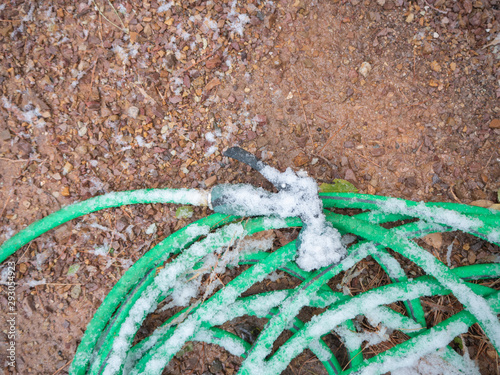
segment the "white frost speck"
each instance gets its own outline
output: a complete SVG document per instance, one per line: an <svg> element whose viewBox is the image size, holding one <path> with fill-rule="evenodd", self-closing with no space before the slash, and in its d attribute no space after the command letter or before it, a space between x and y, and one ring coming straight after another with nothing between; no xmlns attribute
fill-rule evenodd
<svg viewBox="0 0 500 375"><path fill-rule="evenodd" d="M230 26L229 26L231 30L235 31L237 33L241 36L243 36L244 29L246 24L250 23L250 18L245 14L239 14L235 20L236 21L231 22Z"/></svg>
<svg viewBox="0 0 500 375"><path fill-rule="evenodd" d="M237 0L233 0L230 11L228 14L228 18L231 22L229 26L231 30L232 30L242 36L244 31L245 26L250 22L250 19L247 14L240 14L236 12L236 10Z"/></svg>
<svg viewBox="0 0 500 375"><path fill-rule="evenodd" d="M145 233L149 235L151 235L155 233L156 233L157 229L157 227L155 223L154 223L150 225L147 229Z"/></svg>
<svg viewBox="0 0 500 375"><path fill-rule="evenodd" d="M159 5L160 5L157 10L157 13L165 12L169 10L173 5L174 4L173 1L171 1L167 3L165 3L165 0L161 0L160 2L159 0Z"/></svg>
<svg viewBox="0 0 500 375"><path fill-rule="evenodd" d="M4 108L12 112L16 116L19 121L27 122L32 124L36 120L41 116L40 111L30 103L24 107L24 111L19 108L5 97L3 95L2 100L2 104Z"/></svg>
<svg viewBox="0 0 500 375"><path fill-rule="evenodd" d="M126 13L127 15L127 11L124 5L123 4L119 4L117 7L117 10L121 13L125 15Z"/></svg>
<svg viewBox="0 0 500 375"><path fill-rule="evenodd" d="M135 138L139 147L151 148L154 144L154 142L146 143L143 137L141 136L136 136Z"/></svg>
<svg viewBox="0 0 500 375"><path fill-rule="evenodd" d="M90 250L89 253L90 253L97 256L107 256L109 252L110 248L109 245L105 244L105 245L96 246L95 245L94 250Z"/></svg>
<svg viewBox="0 0 500 375"><path fill-rule="evenodd" d="M216 147L218 146L210 146L206 153L205 154L206 157L211 155L216 152L218 148Z"/></svg>
<svg viewBox="0 0 500 375"><path fill-rule="evenodd" d="M205 135L205 139L210 142L213 143L217 142L216 141L216 139L213 133L211 132L207 132Z"/></svg>

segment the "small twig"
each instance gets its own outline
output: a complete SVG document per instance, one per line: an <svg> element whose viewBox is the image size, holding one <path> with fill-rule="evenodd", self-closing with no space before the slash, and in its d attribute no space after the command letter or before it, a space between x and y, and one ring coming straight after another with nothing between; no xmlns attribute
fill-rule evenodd
<svg viewBox="0 0 500 375"><path fill-rule="evenodd" d="M453 312L453 309L449 307L424 300L421 300L421 302L429 306L438 311L446 312L450 313Z"/></svg>
<svg viewBox="0 0 500 375"><path fill-rule="evenodd" d="M482 169L483 170L487 168L490 162L493 157L494 153L492 153L486 164Z"/></svg>
<svg viewBox="0 0 500 375"><path fill-rule="evenodd" d="M203 341L202 345L203 355L203 360L201 362L202 368L201 372L202 374L205 373L205 367L206 357L205 344Z"/></svg>
<svg viewBox="0 0 500 375"><path fill-rule="evenodd" d="M327 159L326 158L319 154L312 154L312 155L317 157L321 159L327 164L328 164L333 171L338 171L338 168Z"/></svg>
<svg viewBox="0 0 500 375"><path fill-rule="evenodd" d="M14 20L0 19L0 22L19 22L22 20Z"/></svg>
<svg viewBox="0 0 500 375"><path fill-rule="evenodd" d="M216 272L215 276L219 281L222 285L222 288L225 288L225 284L223 282L220 278L218 274Z"/></svg>
<svg viewBox="0 0 500 375"><path fill-rule="evenodd" d="M31 246L32 242L30 242L25 251L21 256L22 257L19 257L16 263L16 265L19 264L20 261L23 257L29 250Z"/></svg>
<svg viewBox="0 0 500 375"><path fill-rule="evenodd" d="M72 360L69 360L65 365L60 368L55 372L51 375L56 375L58 374L72 362Z"/></svg>
<svg viewBox="0 0 500 375"><path fill-rule="evenodd" d="M341 130L349 124L347 122L339 128L333 135L331 135L325 144L321 149L318 154L321 154L325 148L329 145Z"/></svg>
<svg viewBox="0 0 500 375"><path fill-rule="evenodd" d="M28 162L33 161L42 162L42 160L38 159L11 159L3 157L0 157L0 161L1 160L12 162Z"/></svg>
<svg viewBox="0 0 500 375"><path fill-rule="evenodd" d="M2 217L4 212L6 208L8 203L9 203L11 198L12 198L13 192L14 191L12 191L9 196L6 200L2 210L0 213L0 218Z"/></svg>
<svg viewBox="0 0 500 375"><path fill-rule="evenodd" d="M424 144L425 143L421 142L416 152L414 153L417 154L421 151L421 150Z"/></svg>
<svg viewBox="0 0 500 375"><path fill-rule="evenodd" d="M103 46L104 41L103 43L103 40L102 34L103 32L103 27L102 16L103 15L99 14L99 19L100 25L98 31L99 31L99 35L101 42L101 47L105 48Z"/></svg>
<svg viewBox="0 0 500 375"><path fill-rule="evenodd" d="M166 105L165 97L161 94L160 90L155 86L155 88L162 100L164 106L165 105Z"/></svg>
<svg viewBox="0 0 500 375"><path fill-rule="evenodd" d="M40 295L40 291L39 293L38 288L39 285L35 285L36 296L38 297L40 303L40 307L44 308L44 301L42 301L42 299Z"/></svg>
<svg viewBox="0 0 500 375"><path fill-rule="evenodd" d="M195 142L191 140L183 134L181 133L177 133L188 142L190 142L194 144L195 145L196 143Z"/></svg>
<svg viewBox="0 0 500 375"><path fill-rule="evenodd" d="M406 100L409 104L410 101L404 93L399 87L398 90Z"/></svg>
<svg viewBox="0 0 500 375"><path fill-rule="evenodd" d="M349 150L353 152L362 158L376 166L382 169L383 167L378 164L367 158L363 155L353 150Z"/></svg>
<svg viewBox="0 0 500 375"><path fill-rule="evenodd" d="M93 83L94 79L94 75L97 64L98 58L97 58L95 62L92 70L91 81L90 89L89 93L89 97L91 97L92 93Z"/></svg>
<svg viewBox="0 0 500 375"><path fill-rule="evenodd" d="M302 371L302 370L305 365L313 360L317 360L318 359L314 356L312 357L311 357L302 364L299 370L299 371L298 375L301 375Z"/></svg>
<svg viewBox="0 0 500 375"><path fill-rule="evenodd" d="M316 116L326 121L331 122L332 122L332 120L321 115L317 113L314 113L314 116Z"/></svg>
<svg viewBox="0 0 500 375"><path fill-rule="evenodd" d="M496 360L496 364L497 364L496 368L497 374L498 375L500 374L499 357L498 354L495 350Z"/></svg>
<svg viewBox="0 0 500 375"><path fill-rule="evenodd" d="M486 342L485 341L481 341L481 345L480 346L477 354L476 355L475 360L477 360L482 352L486 346Z"/></svg>
<svg viewBox="0 0 500 375"><path fill-rule="evenodd" d="M413 52L413 79L415 79L416 75L416 55L415 48L416 48L414 45Z"/></svg>
<svg viewBox="0 0 500 375"><path fill-rule="evenodd" d="M344 366L343 370L345 370L353 360L355 358L363 352L364 348L358 352L353 358L351 358L349 362Z"/></svg>
<svg viewBox="0 0 500 375"><path fill-rule="evenodd" d="M427 5L428 6L432 9L443 14L447 14L448 12L449 11L444 11L436 8L427 2L427 0L424 0L424 1Z"/></svg>
<svg viewBox="0 0 500 375"><path fill-rule="evenodd" d="M184 68L180 73L183 73L196 66L202 62L206 60L212 56L217 52L219 48L218 48L214 50L214 51L203 58L197 61L188 67Z"/></svg>
<svg viewBox="0 0 500 375"><path fill-rule="evenodd" d="M492 283L488 285L484 284L485 285L491 288L492 288L499 283L500 283L500 279L497 280Z"/></svg>
<svg viewBox="0 0 500 375"><path fill-rule="evenodd" d="M289 368L293 374L293 375L297 375L296 371L294 370L291 364L292 363L289 363L287 368Z"/></svg>
<svg viewBox="0 0 500 375"><path fill-rule="evenodd" d="M95 1L96 0L92 0L96 8L100 15L112 25L123 32L127 33L126 32L126 31L119 26L114 23L110 20L102 13L97 4Z"/></svg>
<svg viewBox="0 0 500 375"><path fill-rule="evenodd" d="M460 199L456 196L453 189L454 185L451 185L450 187L450 191L453 197L457 202L462 203Z"/></svg>
<svg viewBox="0 0 500 375"><path fill-rule="evenodd" d="M293 80L293 82L296 90L298 94L302 109L304 118L308 131L309 136L311 143L312 146L314 146L311 132L304 105L303 100L301 96L301 93L296 82L296 78L294 75ZM292 70L294 74L295 75L296 75L295 71Z"/></svg>
<svg viewBox="0 0 500 375"><path fill-rule="evenodd" d="M141 86L137 85L134 81L134 85L138 88L141 93L149 103L154 104L158 104L158 102L152 97L148 94L142 86L142 84L141 82Z"/></svg>
<svg viewBox="0 0 500 375"><path fill-rule="evenodd" d="M126 27L120 16L118 12L114 6L111 2L112 1L108 0L109 5L110 4L114 11L121 23L125 32L126 28Z"/></svg>
<svg viewBox="0 0 500 375"><path fill-rule="evenodd" d="M482 47L482 49L485 49L491 46L492 46L496 45L500 43L500 34L497 34L497 35L494 40ZM498 360L498 357L497 358Z"/></svg>

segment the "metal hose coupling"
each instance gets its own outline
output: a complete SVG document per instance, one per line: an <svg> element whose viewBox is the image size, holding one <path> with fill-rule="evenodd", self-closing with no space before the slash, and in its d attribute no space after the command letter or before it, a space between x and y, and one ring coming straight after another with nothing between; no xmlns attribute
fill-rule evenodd
<svg viewBox="0 0 500 375"><path fill-rule="evenodd" d="M214 187L210 194L210 206L216 212L230 215L243 216L270 216L277 218L299 217L302 221L303 225L296 242L298 253L297 264L303 269L307 271L338 263L346 256L347 252L341 241L341 235L326 219L323 213L323 204L318 195L318 188L315 180L304 174L296 173L289 167L285 172L281 172L259 160L256 156L239 147L232 147L225 151L224 155L244 163L260 173L277 188L278 193L273 193L258 187L247 184L222 184Z"/></svg>

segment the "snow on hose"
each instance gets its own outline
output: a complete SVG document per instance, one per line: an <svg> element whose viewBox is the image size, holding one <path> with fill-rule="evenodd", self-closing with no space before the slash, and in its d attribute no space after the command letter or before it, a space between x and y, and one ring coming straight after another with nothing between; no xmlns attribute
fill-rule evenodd
<svg viewBox="0 0 500 375"><path fill-rule="evenodd" d="M159 374L187 341L200 341L222 346L232 354L244 358L238 374L279 374L305 349L311 350L321 362L329 374L380 374L414 365L423 357L435 364L465 375L479 373L473 363L447 345L476 322L480 325L496 351L500 352L500 299L497 291L470 281L500 278L500 264L483 264L450 269L412 240L434 232L461 231L498 245L500 241L500 216L497 211L449 203L419 203L398 199L358 194L334 193L318 194L314 180L288 170L281 174L241 149L228 149L228 155L253 167L276 186L278 193L272 193L247 185L222 185L214 187L210 193L198 190L150 189L107 194L68 206L27 227L0 246L1 263L31 240L72 219L107 208L133 204L162 203L209 205L216 213L191 224L167 237L138 260L121 278L107 296L88 325L70 368L70 374ZM378 262L391 280L391 284L368 290L353 297L331 289L327 282L344 271L348 271L368 255ZM356 329L352 319L363 314L371 323L407 334L411 338L369 359L364 358L361 344L367 337ZM427 329L420 297L452 294L464 305L464 310ZM243 315L267 318L268 322L253 344L219 327ZM276 271L280 270L301 281L299 287L240 297L244 292ZM160 308L181 306L185 308L167 320L148 337L134 344L134 339L146 318ZM272 240L256 240L253 235L262 231L283 229L304 226L296 240L271 252ZM215 282L208 285L201 285L202 276L241 265L251 265L226 285ZM350 360L344 369L322 337L333 332L339 336L347 348ZM388 251L388 247L425 270L426 276L408 279L402 266ZM304 323L297 316L305 306L321 308L323 312ZM354 216L332 213L330 208L357 208L365 211ZM273 353L271 349L284 330L291 330L292 336ZM387 306L401 300L406 308L406 316ZM349 234L356 240L351 246L344 245L341 236ZM417 219L406 224L400 224L405 219ZM386 230L381 224L394 223Z"/></svg>

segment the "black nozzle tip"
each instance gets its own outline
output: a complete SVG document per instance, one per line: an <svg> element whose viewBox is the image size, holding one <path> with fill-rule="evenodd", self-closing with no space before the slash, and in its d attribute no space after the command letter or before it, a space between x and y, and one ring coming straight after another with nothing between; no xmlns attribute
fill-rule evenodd
<svg viewBox="0 0 500 375"><path fill-rule="evenodd" d="M257 171L261 171L265 164L256 157L256 156L245 150L237 146L228 148L224 153L223 151L223 155L239 161L248 165Z"/></svg>

